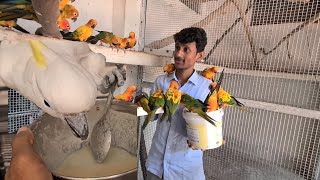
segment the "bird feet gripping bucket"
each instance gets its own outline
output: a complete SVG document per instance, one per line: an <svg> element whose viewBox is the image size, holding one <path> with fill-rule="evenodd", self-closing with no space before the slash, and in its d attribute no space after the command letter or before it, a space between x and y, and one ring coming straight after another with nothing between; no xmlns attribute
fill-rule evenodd
<svg viewBox="0 0 320 180"><path fill-rule="evenodd" d="M219 147L223 144L222 129L222 121L224 113L223 109L220 109L216 111L206 113L215 120L216 120L216 126L214 126L198 115L199 114L193 113L188 111L188 109L184 108L182 114L186 122L187 132L189 142L196 148L203 149L213 149Z"/></svg>

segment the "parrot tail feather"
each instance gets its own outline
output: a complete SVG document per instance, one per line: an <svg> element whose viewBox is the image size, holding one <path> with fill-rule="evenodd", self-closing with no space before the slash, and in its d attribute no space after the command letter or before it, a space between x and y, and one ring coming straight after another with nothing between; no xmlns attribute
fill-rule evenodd
<svg viewBox="0 0 320 180"><path fill-rule="evenodd" d="M154 117L156 110L154 110L150 112L147 116L143 124L142 129L143 130L144 130L152 118Z"/></svg>

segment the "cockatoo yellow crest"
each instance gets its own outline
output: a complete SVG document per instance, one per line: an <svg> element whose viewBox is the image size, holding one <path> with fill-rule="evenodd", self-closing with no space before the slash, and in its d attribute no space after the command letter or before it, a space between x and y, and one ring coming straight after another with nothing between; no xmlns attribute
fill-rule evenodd
<svg viewBox="0 0 320 180"><path fill-rule="evenodd" d="M38 40L30 40L29 43L32 50L33 55L36 62L36 64L37 66L42 68L47 69L46 61L42 51L45 46L45 45Z"/></svg>

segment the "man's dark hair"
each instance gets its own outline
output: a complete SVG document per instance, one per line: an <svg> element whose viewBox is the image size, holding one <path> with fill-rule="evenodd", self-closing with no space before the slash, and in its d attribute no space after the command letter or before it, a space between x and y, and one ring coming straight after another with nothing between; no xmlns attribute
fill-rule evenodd
<svg viewBox="0 0 320 180"><path fill-rule="evenodd" d="M205 29L194 27L190 27L188 28L182 29L181 31L175 34L174 33L174 37L175 43L179 43L184 44L195 42L196 44L197 51L198 53L204 51L205 47L207 44L207 36L205 31L203 30Z"/></svg>

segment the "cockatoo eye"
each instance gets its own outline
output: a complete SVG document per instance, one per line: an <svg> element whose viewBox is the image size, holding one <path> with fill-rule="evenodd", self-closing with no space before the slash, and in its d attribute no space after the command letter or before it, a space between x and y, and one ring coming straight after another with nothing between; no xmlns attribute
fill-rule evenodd
<svg viewBox="0 0 320 180"><path fill-rule="evenodd" d="M44 101L45 105L49 107L50 107L49 103L45 100Z"/></svg>

